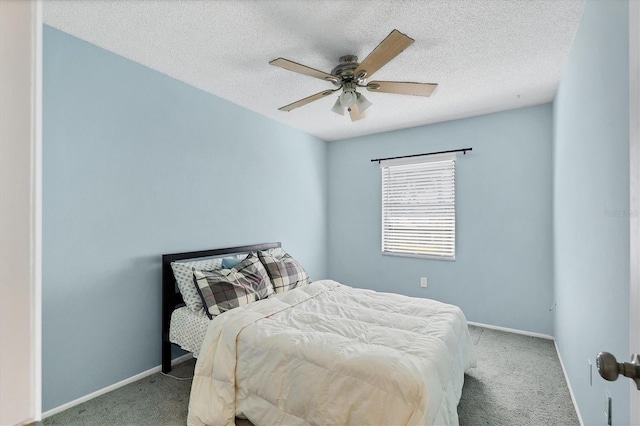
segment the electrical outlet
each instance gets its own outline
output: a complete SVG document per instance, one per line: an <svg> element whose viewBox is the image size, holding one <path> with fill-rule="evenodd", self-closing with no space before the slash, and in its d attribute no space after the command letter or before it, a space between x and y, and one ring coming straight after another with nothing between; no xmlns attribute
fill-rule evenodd
<svg viewBox="0 0 640 426"><path fill-rule="evenodd" d="M593 386L593 372L592 363L590 359L588 359L589 375L589 382L590 386Z"/></svg>
<svg viewBox="0 0 640 426"><path fill-rule="evenodd" d="M428 284L427 279L427 277L421 277L420 280L420 284L422 288L427 288Z"/></svg>
<svg viewBox="0 0 640 426"><path fill-rule="evenodd" d="M612 399L608 391L606 389L605 392L605 417L607 422L606 424L610 426L612 425Z"/></svg>

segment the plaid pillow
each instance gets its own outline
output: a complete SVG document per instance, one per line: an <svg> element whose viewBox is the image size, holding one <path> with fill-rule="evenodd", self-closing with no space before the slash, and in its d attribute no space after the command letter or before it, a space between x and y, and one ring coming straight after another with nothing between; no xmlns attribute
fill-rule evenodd
<svg viewBox="0 0 640 426"><path fill-rule="evenodd" d="M194 282L209 318L231 309L268 297L274 293L273 289L266 271L255 254L250 254L247 258L229 270L224 270L205 272L193 269Z"/></svg>
<svg viewBox="0 0 640 426"><path fill-rule="evenodd" d="M309 276L304 269L298 262L282 249L277 249L269 252L263 251L258 251L258 256L265 268L272 283L276 293L282 293L300 286L308 285L310 282Z"/></svg>
<svg viewBox="0 0 640 426"><path fill-rule="evenodd" d="M222 258L212 258L204 260L185 262L172 262L171 265L176 282L185 303L187 307L194 311L200 311L203 307L202 302L197 290L193 284L193 270L196 269L204 271L211 271L221 269Z"/></svg>

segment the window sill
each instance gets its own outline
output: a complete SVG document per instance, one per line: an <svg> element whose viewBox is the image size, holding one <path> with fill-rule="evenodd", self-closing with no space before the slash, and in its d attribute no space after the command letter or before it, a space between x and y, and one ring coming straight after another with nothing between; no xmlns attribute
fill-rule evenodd
<svg viewBox="0 0 640 426"><path fill-rule="evenodd" d="M455 255L452 257L447 257L431 255L421 254L403 253L385 252L380 253L384 256L408 257L413 258L418 258L435 260L452 261L456 261Z"/></svg>

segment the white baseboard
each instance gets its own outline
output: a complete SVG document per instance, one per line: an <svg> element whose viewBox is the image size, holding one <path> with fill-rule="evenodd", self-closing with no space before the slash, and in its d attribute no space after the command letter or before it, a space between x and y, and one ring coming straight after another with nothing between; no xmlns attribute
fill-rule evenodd
<svg viewBox="0 0 640 426"><path fill-rule="evenodd" d="M573 392L564 364L557 345L557 343L554 339L554 344L559 361L567 384L574 408L576 412L579 422L580 426L584 426L584 423Z"/></svg>
<svg viewBox="0 0 640 426"><path fill-rule="evenodd" d="M555 340L553 336L539 333L525 331L503 327L486 324L468 321L466 322L470 325L481 327L485 328L497 330L511 333L540 338L550 340Z"/></svg>
<svg viewBox="0 0 640 426"><path fill-rule="evenodd" d="M114 390L134 382L161 371L161 365L148 370L111 385L104 388L52 409L42 414L42 419L49 417L97 397ZM189 353L172 360L171 365L173 366L189 360L193 358L193 354Z"/></svg>

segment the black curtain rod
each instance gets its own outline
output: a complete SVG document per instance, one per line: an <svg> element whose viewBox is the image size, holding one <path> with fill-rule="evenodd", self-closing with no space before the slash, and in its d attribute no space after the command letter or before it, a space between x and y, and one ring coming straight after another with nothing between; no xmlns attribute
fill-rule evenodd
<svg viewBox="0 0 640 426"><path fill-rule="evenodd" d="M381 161L388 160L406 158L416 157L421 156L425 156L439 154L459 152L463 152L463 155L466 155L466 151L472 151L472 148L462 148L464 149L459 149L453 150L443 151L427 153L417 154L402 156L384 158L376 159L372 159L371 162L376 162L380 163Z"/></svg>

